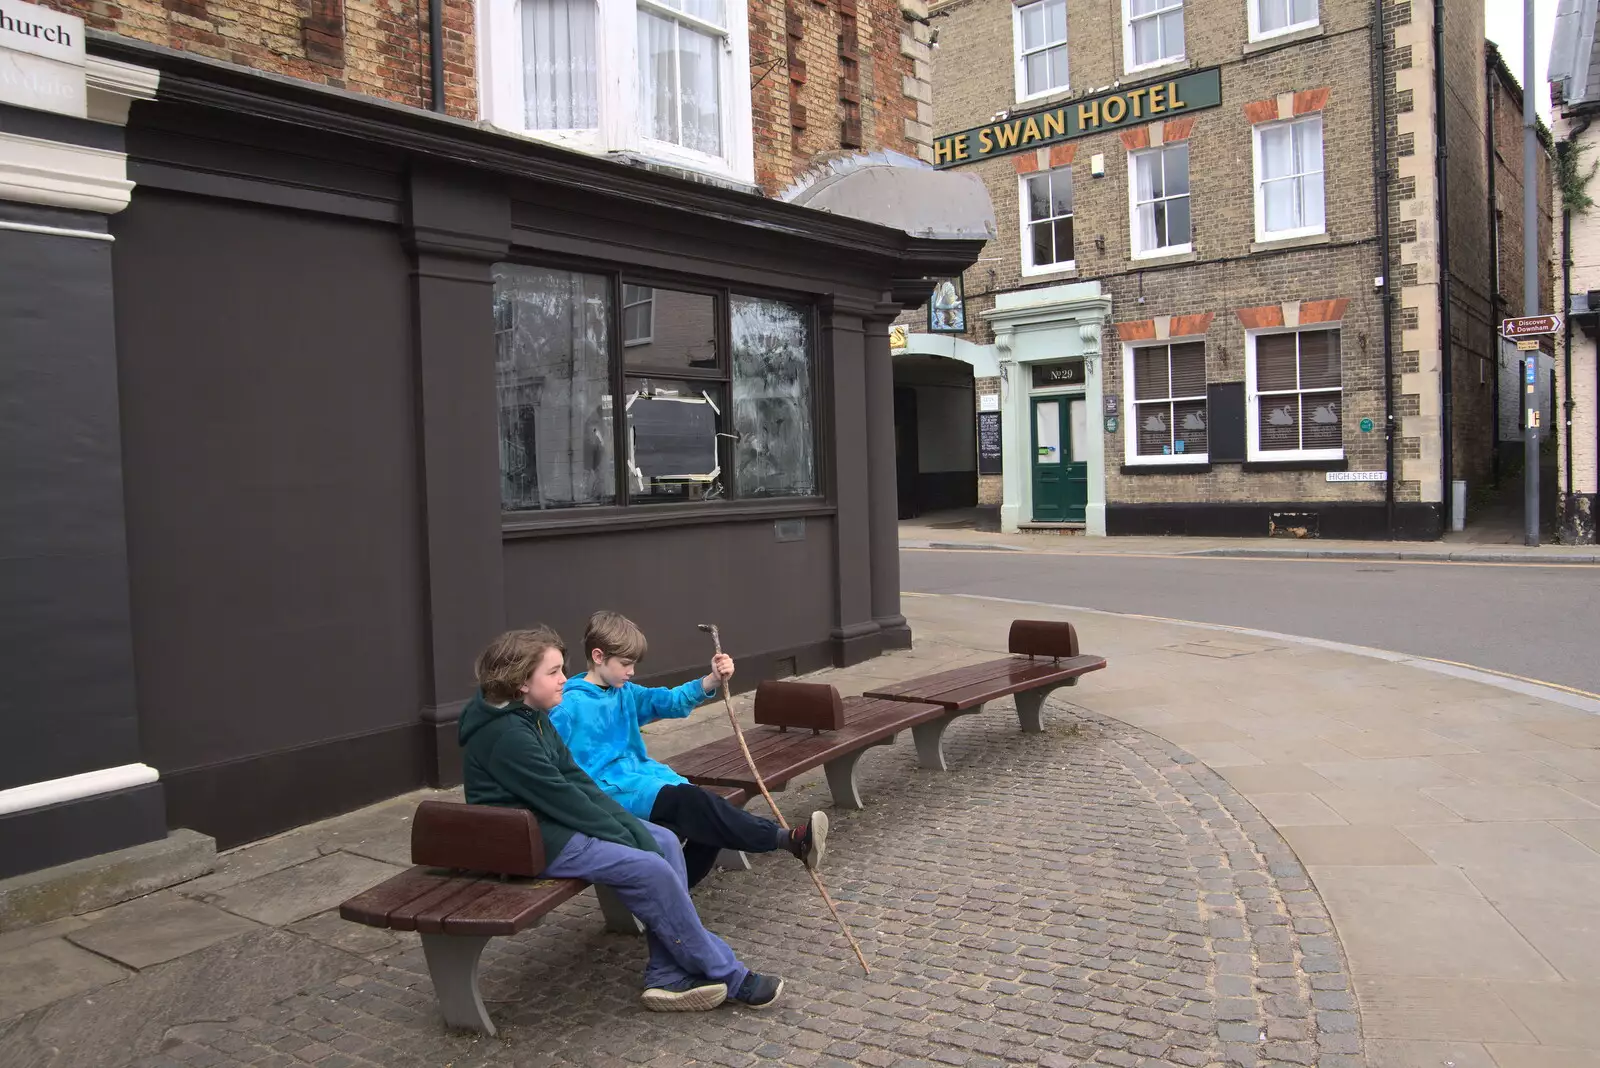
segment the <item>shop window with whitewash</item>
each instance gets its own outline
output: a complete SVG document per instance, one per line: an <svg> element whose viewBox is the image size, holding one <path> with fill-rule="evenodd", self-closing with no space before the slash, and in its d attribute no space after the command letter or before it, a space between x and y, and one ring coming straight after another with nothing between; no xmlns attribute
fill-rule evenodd
<svg viewBox="0 0 1600 1068"><path fill-rule="evenodd" d="M1340 335L1338 329L1303 329L1288 331L1254 332L1247 334L1248 430L1248 454L1250 460L1325 460L1342 458L1342 389Z"/></svg>
<svg viewBox="0 0 1600 1068"><path fill-rule="evenodd" d="M720 291L677 289L605 275L501 263L495 270L494 303L502 508L512 514L590 507L817 497L812 311L805 305Z"/></svg>
<svg viewBox="0 0 1600 1068"><path fill-rule="evenodd" d="M1068 167L1022 176L1020 190L1022 270L1023 275L1037 275L1069 270L1075 267L1072 169Z"/></svg>
<svg viewBox="0 0 1600 1068"><path fill-rule="evenodd" d="M1254 128L1254 163L1256 232L1258 241L1269 241L1317 235L1325 232L1325 216L1322 117L1316 114L1292 121L1261 125Z"/></svg>
<svg viewBox="0 0 1600 1068"><path fill-rule="evenodd" d="M1299 31L1315 28L1319 23L1318 0L1247 0L1250 40L1257 41Z"/></svg>
<svg viewBox="0 0 1600 1068"><path fill-rule="evenodd" d="M1188 143L1179 142L1168 146L1130 154L1130 208L1133 251L1135 258L1180 254L1192 250Z"/></svg>
<svg viewBox="0 0 1600 1068"><path fill-rule="evenodd" d="M747 181L753 180L747 8L734 0L487 0L478 6L482 116L497 126L590 153L625 152Z"/></svg>
<svg viewBox="0 0 1600 1068"><path fill-rule="evenodd" d="M1013 7L1013 23L1016 64L1016 99L1020 101L1068 90L1069 84L1066 0L1035 0L1035 2L1018 4Z"/></svg>
<svg viewBox="0 0 1600 1068"><path fill-rule="evenodd" d="M1207 412L1207 388L1204 341L1194 340L1149 345L1125 346L1124 375L1130 387L1132 424L1126 435L1126 457L1128 464L1206 463L1208 459Z"/></svg>
<svg viewBox="0 0 1600 1068"><path fill-rule="evenodd" d="M1128 73L1179 62L1185 58L1184 7L1182 0L1122 0L1124 36L1124 71Z"/></svg>

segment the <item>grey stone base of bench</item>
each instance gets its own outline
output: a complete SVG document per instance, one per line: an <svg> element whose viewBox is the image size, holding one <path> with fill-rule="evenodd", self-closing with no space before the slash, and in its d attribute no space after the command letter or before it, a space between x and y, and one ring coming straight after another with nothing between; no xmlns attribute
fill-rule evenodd
<svg viewBox="0 0 1600 1068"><path fill-rule="evenodd" d="M492 936L474 936L437 933L425 933L420 936L429 973L444 1020L451 1027L480 1031L492 1037L497 1031L483 1003L479 986L479 966L482 952ZM608 931L634 936L643 935L645 928L608 886L593 885Z"/></svg>
<svg viewBox="0 0 1600 1068"><path fill-rule="evenodd" d="M912 728L913 738L917 751L919 764L923 769L949 771L943 752L943 740L946 729L954 720L963 716L981 713L988 706L986 702L967 709L950 712L944 716ZM1014 697L1020 728L1025 733L1043 733L1042 708L1049 696L1059 687L1076 685L1078 680L1073 678L1053 686L1017 693Z"/></svg>

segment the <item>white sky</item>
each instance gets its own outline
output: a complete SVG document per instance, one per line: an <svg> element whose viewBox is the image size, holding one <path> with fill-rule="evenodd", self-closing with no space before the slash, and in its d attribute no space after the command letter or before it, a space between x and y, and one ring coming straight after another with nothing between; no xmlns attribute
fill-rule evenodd
<svg viewBox="0 0 1600 1068"><path fill-rule="evenodd" d="M1486 37L1498 46L1505 61L1514 75L1527 87L1529 81L1523 74L1523 0L1484 0ZM1538 114L1548 123L1550 119L1550 110L1547 71L1558 0L1535 0L1535 78L1534 83L1535 103Z"/></svg>

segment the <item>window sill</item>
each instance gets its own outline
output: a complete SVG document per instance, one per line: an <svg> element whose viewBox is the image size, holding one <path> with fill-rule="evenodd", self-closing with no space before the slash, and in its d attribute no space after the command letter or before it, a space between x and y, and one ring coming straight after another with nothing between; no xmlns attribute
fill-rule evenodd
<svg viewBox="0 0 1600 1068"><path fill-rule="evenodd" d="M1325 37L1325 29L1322 24L1299 29L1284 31L1269 35L1254 38L1242 47L1242 56L1253 56L1280 48Z"/></svg>
<svg viewBox="0 0 1600 1068"><path fill-rule="evenodd" d="M1138 80L1167 75L1184 70L1193 69L1194 64L1187 56L1183 56L1138 67L1124 68L1123 80Z"/></svg>
<svg viewBox="0 0 1600 1068"><path fill-rule="evenodd" d="M1077 276L1078 272L1075 260L1067 264L1042 267L1022 266L1021 275L1027 278L1056 277L1068 278Z"/></svg>
<svg viewBox="0 0 1600 1068"><path fill-rule="evenodd" d="M545 514L523 512L503 514L502 521L503 540L514 540L660 528L828 516L836 515L837 507L819 498L798 498L789 501L727 502L646 505L567 509Z"/></svg>
<svg viewBox="0 0 1600 1068"><path fill-rule="evenodd" d="M1120 468L1122 475L1135 475L1206 473L1212 471L1212 464L1207 460L1187 463L1178 462L1144 463L1126 463Z"/></svg>
<svg viewBox="0 0 1600 1068"><path fill-rule="evenodd" d="M1312 247L1327 245L1331 243L1331 236L1325 232L1315 234L1259 240L1251 244L1250 251L1254 253Z"/></svg>
<svg viewBox="0 0 1600 1068"><path fill-rule="evenodd" d="M1015 101L1013 109L1031 109L1059 102L1066 102L1073 98L1074 94L1069 86L1063 86L1039 93L1025 96L1018 96Z"/></svg>
<svg viewBox="0 0 1600 1068"><path fill-rule="evenodd" d="M1242 466L1245 472L1304 471L1337 471L1348 470L1348 460L1344 457L1337 458L1313 459L1304 458L1277 460L1255 459L1247 460Z"/></svg>
<svg viewBox="0 0 1600 1068"><path fill-rule="evenodd" d="M1160 266L1196 262L1199 255L1191 248L1178 251L1170 252L1162 251L1136 254L1129 259L1134 270L1149 266Z"/></svg>

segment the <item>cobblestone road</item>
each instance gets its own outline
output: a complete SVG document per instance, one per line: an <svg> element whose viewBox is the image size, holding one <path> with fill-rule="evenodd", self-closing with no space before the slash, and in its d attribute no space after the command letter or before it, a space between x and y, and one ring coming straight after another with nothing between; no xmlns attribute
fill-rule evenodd
<svg viewBox="0 0 1600 1068"><path fill-rule="evenodd" d="M228 1019L161 1029L159 1005L115 1004L136 997L141 976L103 992L106 1012L147 1012L159 1052L129 1051L138 1066L288 1066L663 1065L1044 1065L1181 1066L1284 1064L1355 1068L1362 1063L1358 1019L1329 919L1298 862L1274 831L1212 772L1152 736L1053 700L1045 736L1023 736L1007 702L952 726L947 743L952 773L919 772L908 744L874 751L860 766L865 812L836 813L827 879L874 967L866 979L797 866L787 856L759 858L754 872L716 874L696 896L705 920L754 966L783 974L789 983L782 1004L766 1012L728 1008L707 1014L653 1015L639 1009L636 986L642 943L604 933L590 896L563 906L540 928L489 945L484 991L501 1036L480 1039L441 1029L417 942L324 917L291 931L263 931L258 952L308 954L306 990L278 1003L247 1005ZM777 795L790 816L826 803L820 784ZM77 1057L66 1043L47 1064L131 1063L105 1054Z"/></svg>

